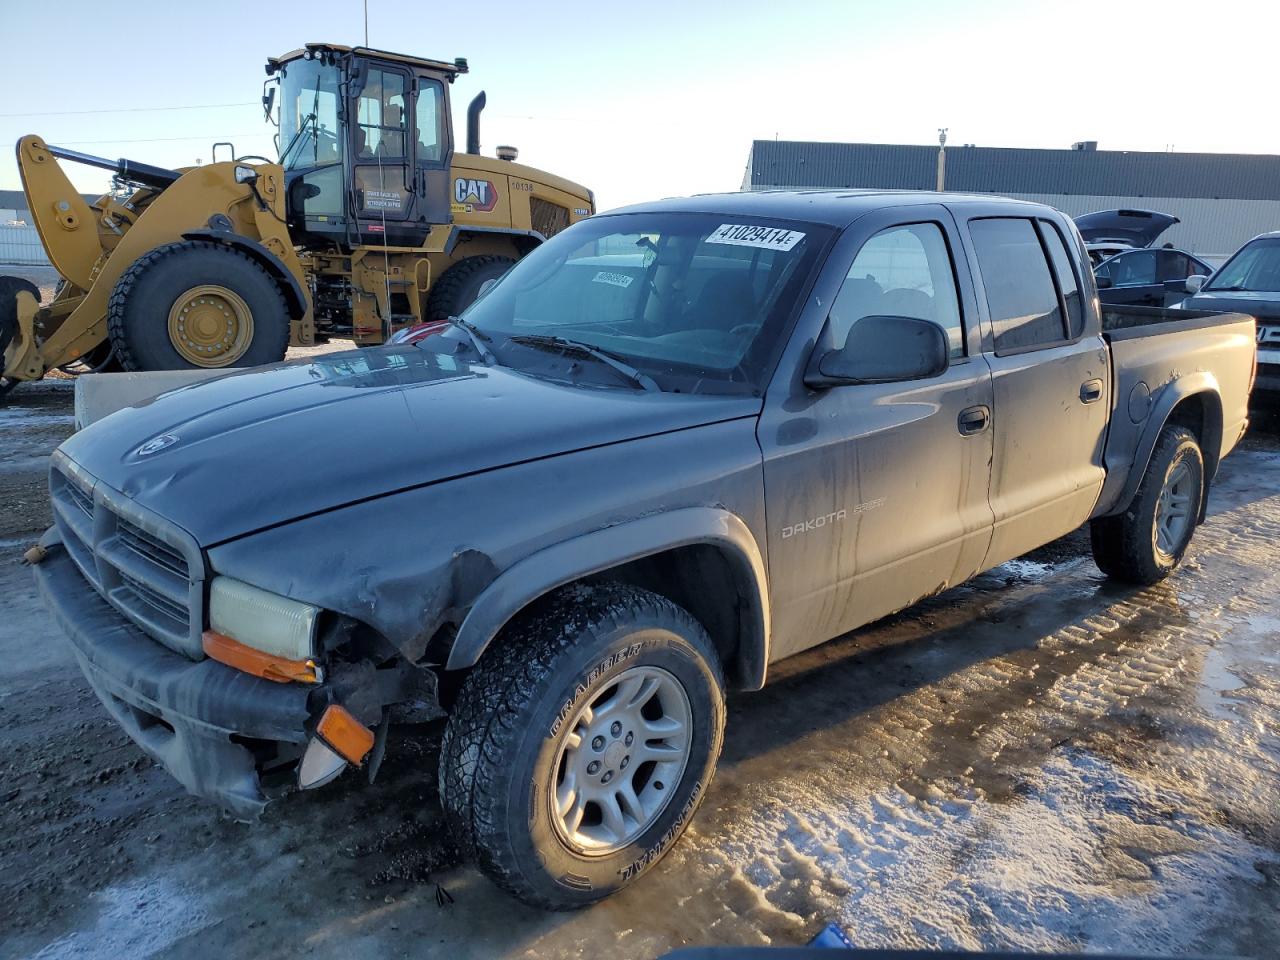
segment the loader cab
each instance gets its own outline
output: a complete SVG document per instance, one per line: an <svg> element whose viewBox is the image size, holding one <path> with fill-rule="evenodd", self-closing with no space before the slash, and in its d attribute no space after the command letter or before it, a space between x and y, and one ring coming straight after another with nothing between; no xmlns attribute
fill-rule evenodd
<svg viewBox="0 0 1280 960"><path fill-rule="evenodd" d="M451 222L449 177L453 148L448 88L458 74L466 70L465 60L449 64L364 48L314 44L267 64L267 73L279 79L279 143L286 184L286 205L291 232L301 246L348 247L363 244L421 247L433 224Z"/></svg>

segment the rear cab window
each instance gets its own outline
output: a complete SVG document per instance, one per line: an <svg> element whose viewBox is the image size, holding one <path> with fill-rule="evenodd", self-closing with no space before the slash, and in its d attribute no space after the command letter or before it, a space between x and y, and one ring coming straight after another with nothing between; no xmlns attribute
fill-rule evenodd
<svg viewBox="0 0 1280 960"><path fill-rule="evenodd" d="M1079 282L1060 234L1052 223L1025 218L1001 217L970 220L969 227L994 332L996 356L1050 347L1076 339L1083 331L1083 313Z"/></svg>

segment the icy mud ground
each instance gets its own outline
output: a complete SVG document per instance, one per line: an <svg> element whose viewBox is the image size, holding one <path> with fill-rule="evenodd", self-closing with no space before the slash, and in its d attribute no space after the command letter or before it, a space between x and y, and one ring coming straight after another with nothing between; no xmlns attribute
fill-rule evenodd
<svg viewBox="0 0 1280 960"><path fill-rule="evenodd" d="M1164 585L1141 591L1104 584L1079 533L907 612L778 666L766 691L732 698L723 767L687 836L636 888L595 908L571 915L535 912L499 894L440 838L433 728L398 730L380 780L371 789L350 773L325 790L292 797L255 826L233 823L183 792L108 720L37 600L19 553L49 521L43 477L48 450L71 429L70 391L65 383L22 388L0 416L0 957L314 956L319 957L654 957L682 943L797 944L834 919L861 945L1277 955L1280 913L1280 416L1260 412L1253 435L1223 466L1209 522L1198 531L1186 568ZM438 907L437 882L454 898Z"/></svg>

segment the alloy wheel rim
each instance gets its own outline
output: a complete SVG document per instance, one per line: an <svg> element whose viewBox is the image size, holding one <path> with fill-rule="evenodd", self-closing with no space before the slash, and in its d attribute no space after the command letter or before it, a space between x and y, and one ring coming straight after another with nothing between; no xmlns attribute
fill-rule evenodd
<svg viewBox="0 0 1280 960"><path fill-rule="evenodd" d="M205 284L191 288L177 298L170 310L168 318L168 332L171 343L185 361L201 367L221 367L234 363L245 354L253 340L254 326L252 314L245 300L234 291L218 284Z"/></svg>
<svg viewBox="0 0 1280 960"><path fill-rule="evenodd" d="M1185 461L1179 461L1172 466L1167 474L1157 501L1153 531L1153 537L1157 551L1166 556L1172 556L1181 546L1192 519L1192 473Z"/></svg>
<svg viewBox="0 0 1280 960"><path fill-rule="evenodd" d="M549 797L553 824L562 842L579 854L599 857L618 851L638 839L667 808L687 766L692 744L692 711L687 692L670 672L654 666L634 666L622 672L578 711L566 728L558 748Z"/></svg>

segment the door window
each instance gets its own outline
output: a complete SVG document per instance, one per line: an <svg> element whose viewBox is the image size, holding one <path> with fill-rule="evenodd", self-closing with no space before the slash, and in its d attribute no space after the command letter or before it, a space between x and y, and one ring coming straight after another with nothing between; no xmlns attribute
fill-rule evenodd
<svg viewBox="0 0 1280 960"><path fill-rule="evenodd" d="M995 335L995 353L1001 355L1062 342L1066 337L1061 307L1043 247L1031 220L1016 218L993 218L970 221L970 229Z"/></svg>
<svg viewBox="0 0 1280 960"><path fill-rule="evenodd" d="M1114 287L1123 287L1149 285L1157 283L1157 271L1156 252L1143 250L1120 255L1111 262L1110 274Z"/></svg>
<svg viewBox="0 0 1280 960"><path fill-rule="evenodd" d="M400 73L371 67L365 88L361 91L357 104L356 154L359 159L403 158L406 154L405 123L406 119L405 76Z"/></svg>
<svg viewBox="0 0 1280 960"><path fill-rule="evenodd" d="M1190 258L1184 253L1173 250L1162 250L1157 253L1158 275L1158 282L1184 279L1196 271L1192 268Z"/></svg>
<svg viewBox="0 0 1280 960"><path fill-rule="evenodd" d="M859 251L832 306L830 320L834 347L842 348L852 327L863 317L879 315L900 316L929 320L942 326L947 335L952 358L965 356L964 339L953 266L942 230L933 222L889 227L870 238Z"/></svg>
<svg viewBox="0 0 1280 960"><path fill-rule="evenodd" d="M1061 235L1057 227L1048 221L1040 220L1039 226L1050 256L1067 316L1069 338L1073 339L1083 333L1083 314L1080 289L1076 274Z"/></svg>

